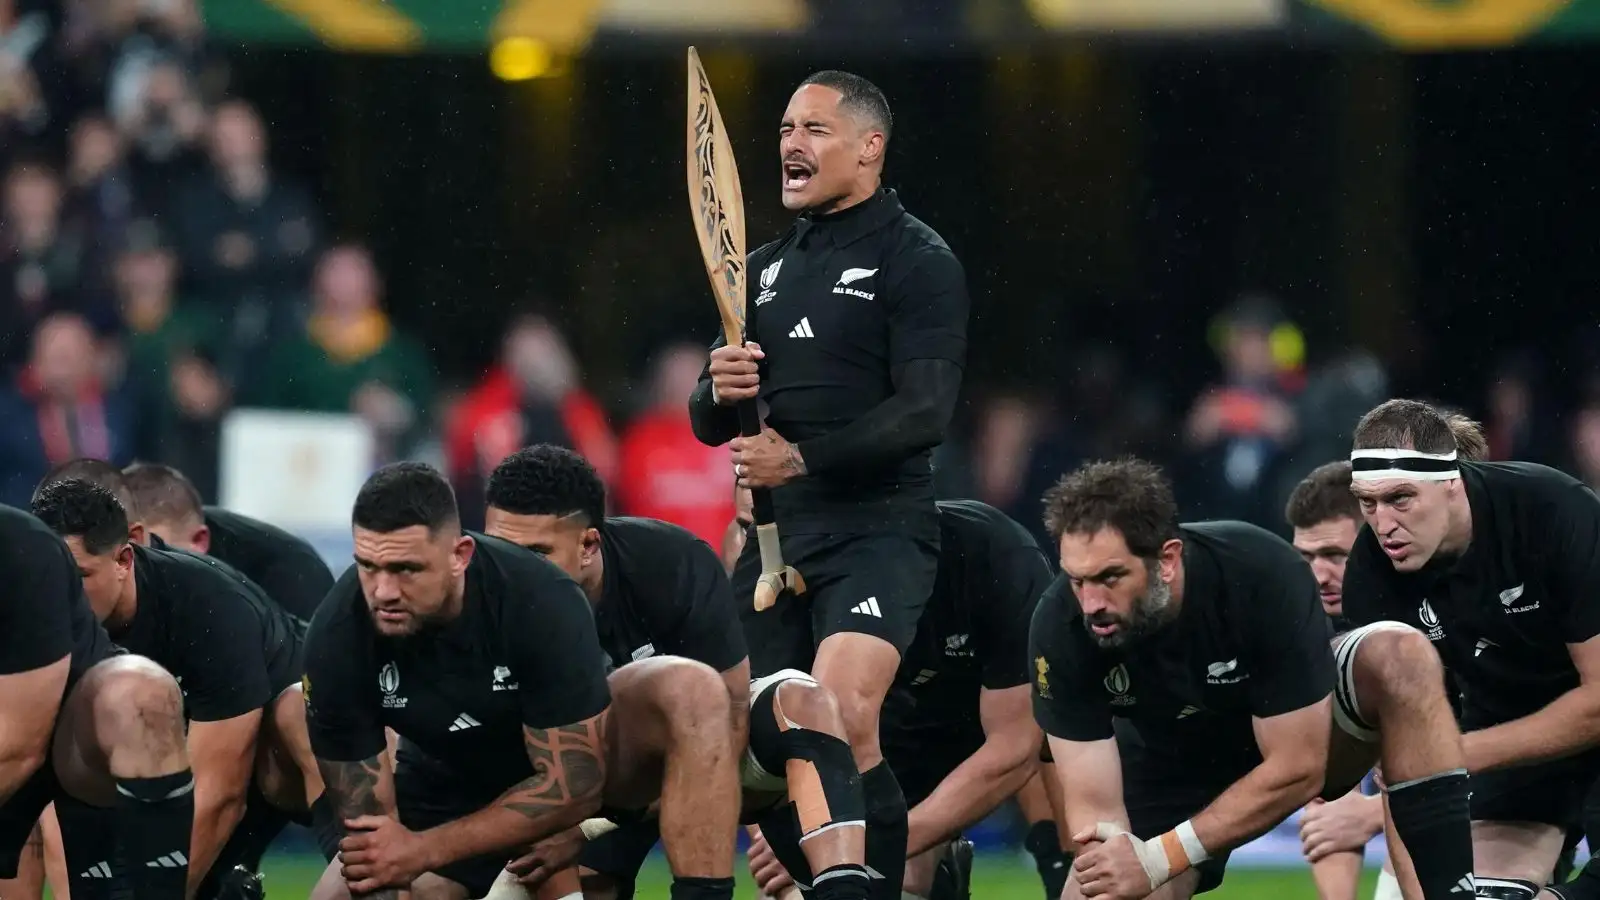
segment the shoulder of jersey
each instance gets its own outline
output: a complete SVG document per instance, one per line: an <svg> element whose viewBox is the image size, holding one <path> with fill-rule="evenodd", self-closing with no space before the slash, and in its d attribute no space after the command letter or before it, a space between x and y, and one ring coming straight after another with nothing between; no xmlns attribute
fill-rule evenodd
<svg viewBox="0 0 1600 900"><path fill-rule="evenodd" d="M669 543L679 542L686 543L705 543L695 535L684 528L673 523L653 518L625 516L612 516L605 519L604 533L621 536L646 535L645 539Z"/></svg>
<svg viewBox="0 0 1600 900"><path fill-rule="evenodd" d="M215 529L215 525L220 523L225 529L230 531L247 530L256 532L261 536L271 540L311 548L310 542L288 530L268 522L215 506L205 506L202 511L206 522Z"/></svg>
<svg viewBox="0 0 1600 900"><path fill-rule="evenodd" d="M953 256L953 252L943 237L933 228L910 213L904 213L894 225L899 231L903 250L915 250L923 247L931 248Z"/></svg>
<svg viewBox="0 0 1600 900"><path fill-rule="evenodd" d="M1537 463L1516 461L1494 462L1481 462L1463 461L1460 465L1465 471L1479 475L1490 489L1503 486L1513 490L1549 488L1558 491L1573 487L1584 486L1580 480L1561 470Z"/></svg>
<svg viewBox="0 0 1600 900"><path fill-rule="evenodd" d="M942 521L947 529L957 534L979 532L991 541L1008 540L1024 546L1037 548L1037 542L1033 535L1018 522L998 509L981 501L970 499L939 500L937 506Z"/></svg>
<svg viewBox="0 0 1600 900"><path fill-rule="evenodd" d="M1262 527L1240 520L1212 520L1190 523L1183 523L1179 526L1182 531L1205 538L1200 544L1214 546L1224 554L1252 563L1266 563L1275 556L1291 556L1299 563L1300 557L1291 544L1280 536Z"/></svg>
<svg viewBox="0 0 1600 900"><path fill-rule="evenodd" d="M30 533L42 536L47 535L58 542L60 537L42 521L28 510L0 503L0 533L4 533L7 540L14 540Z"/></svg>
<svg viewBox="0 0 1600 900"><path fill-rule="evenodd" d="M759 271L759 267L755 265L755 260L760 259L764 262L782 251L793 238L796 230L792 222L785 231L777 238L758 247L747 254L747 266L750 270Z"/></svg>

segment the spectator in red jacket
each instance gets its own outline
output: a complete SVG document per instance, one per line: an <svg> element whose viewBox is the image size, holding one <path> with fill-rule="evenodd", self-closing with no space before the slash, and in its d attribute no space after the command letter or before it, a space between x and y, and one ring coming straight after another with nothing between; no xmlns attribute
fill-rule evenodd
<svg viewBox="0 0 1600 900"><path fill-rule="evenodd" d="M625 430L621 444L619 480L613 492L620 514L658 518L688 529L713 547L719 546L734 509L730 452L727 446L708 447L694 437L687 409L687 398L696 385L707 355L703 347L691 344L674 344L664 349L655 360L651 385L652 405Z"/></svg>
<svg viewBox="0 0 1600 900"><path fill-rule="evenodd" d="M548 443L566 447L584 456L609 486L614 484L617 459L616 439L598 402L581 387L579 369L564 336L546 317L526 313L515 318L506 330L500 363L462 401L447 427L445 453L465 522L481 523L484 485L488 474L509 454L529 444Z"/></svg>

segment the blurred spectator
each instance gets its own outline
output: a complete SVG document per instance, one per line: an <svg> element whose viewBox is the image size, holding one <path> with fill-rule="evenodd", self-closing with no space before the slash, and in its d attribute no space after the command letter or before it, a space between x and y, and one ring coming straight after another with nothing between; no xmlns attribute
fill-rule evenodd
<svg viewBox="0 0 1600 900"><path fill-rule="evenodd" d="M82 317L69 313L56 313L44 319L34 333L28 364L10 386L0 392L0 502L26 508L35 485L52 466L80 456L105 459L120 465L132 460L135 420L134 406L104 387L99 376L96 341L93 331Z"/></svg>
<svg viewBox="0 0 1600 900"><path fill-rule="evenodd" d="M44 11L36 11L23 15L11 15L10 2L0 2L0 152L38 141L52 124L51 109L30 61L45 43L50 31L49 17Z"/></svg>
<svg viewBox="0 0 1600 900"><path fill-rule="evenodd" d="M1000 393L983 405L972 442L973 497L997 508L1027 528L1046 549L1053 562L1055 554L1047 549L1053 547L1042 522L1042 496L1052 483L1072 469L1081 458L1069 448L1050 408L1038 399L1023 393Z"/></svg>
<svg viewBox="0 0 1600 900"><path fill-rule="evenodd" d="M135 448L141 457L161 460L186 473L204 496L215 496L220 440L220 419L231 399L231 391L215 367L219 346L216 322L181 304L176 293L177 259L151 222L141 222L131 228L114 264L116 289L125 332L125 379L137 405L141 434L149 445Z"/></svg>
<svg viewBox="0 0 1600 900"><path fill-rule="evenodd" d="M1289 401L1292 387L1274 356L1272 338L1274 330L1286 324L1275 303L1260 297L1247 297L1224 314L1220 323L1220 356L1224 371L1222 381L1203 390L1192 408L1185 427L1186 443L1194 456L1196 500L1205 517L1271 521L1270 502L1262 488L1271 469L1296 433L1297 421Z"/></svg>
<svg viewBox="0 0 1600 900"><path fill-rule="evenodd" d="M579 369L564 336L549 320L537 314L523 314L512 321L504 339L501 362L463 400L448 427L445 452L466 522L481 521L483 489L488 475L509 453L532 443L548 443L566 447L585 456L608 485L614 485L617 468L617 442L600 404L581 386Z"/></svg>
<svg viewBox="0 0 1600 900"><path fill-rule="evenodd" d="M1599 385L1590 387L1588 400L1573 414L1571 430L1570 473L1581 480L1592 489L1600 491L1600 391L1595 390Z"/></svg>
<svg viewBox="0 0 1600 900"><path fill-rule="evenodd" d="M14 363L23 351L21 343L39 320L53 311L68 310L86 313L95 325L103 328L112 324L109 310L84 305L80 290L85 254L82 239L62 222L63 189L55 170L40 162L22 161L13 166L6 176L0 201L0 314L4 314L4 345L0 352L0 362Z"/></svg>
<svg viewBox="0 0 1600 900"><path fill-rule="evenodd" d="M110 259L116 244L140 210L133 179L125 161L125 146L121 135L105 117L93 113L79 118L73 125L69 141L70 152L66 175L66 196L62 219L84 240L83 274L86 289L102 294L110 289Z"/></svg>
<svg viewBox="0 0 1600 900"><path fill-rule="evenodd" d="M1506 360L1498 369L1488 387L1485 421L1485 434L1488 440L1491 460L1518 460L1544 462L1550 460L1549 445L1543 424L1536 414L1537 366L1527 355L1517 354Z"/></svg>
<svg viewBox="0 0 1600 900"><path fill-rule="evenodd" d="M299 185L272 172L267 164L267 145L263 125L254 109L243 101L230 101L216 108L209 130L210 170L189 181L172 208L182 258L198 300L213 304L224 318L232 318L236 332L233 339L242 347L258 347L291 328L295 305L308 276L318 238L317 219L311 198Z"/></svg>
<svg viewBox="0 0 1600 900"><path fill-rule="evenodd" d="M165 213L167 200L183 181L201 169L204 161L198 146L207 126L206 111L187 71L175 62L163 61L151 66L143 82L143 92L129 108L120 112L118 123L133 149L133 168L137 173L141 196L152 209Z"/></svg>
<svg viewBox="0 0 1600 900"><path fill-rule="evenodd" d="M353 244L340 244L326 251L314 272L313 311L302 333L278 345L260 379L254 401L265 406L306 411L354 412L373 427L383 462L402 457L428 424L432 387L431 364L423 347L397 330L380 306L381 279L366 248Z"/></svg>
<svg viewBox="0 0 1600 900"><path fill-rule="evenodd" d="M708 447L695 438L688 414L688 398L696 385L708 354L699 344L672 344L661 351L655 361L651 382L652 406L634 419L623 434L620 447L618 480L614 495L618 513L661 519L684 527L716 548L734 512L730 450L726 447Z"/></svg>

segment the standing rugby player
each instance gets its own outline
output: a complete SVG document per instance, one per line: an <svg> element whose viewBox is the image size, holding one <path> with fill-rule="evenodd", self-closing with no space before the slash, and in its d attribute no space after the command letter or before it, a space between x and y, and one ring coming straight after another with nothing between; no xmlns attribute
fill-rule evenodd
<svg viewBox="0 0 1600 900"><path fill-rule="evenodd" d="M908 858L901 897L963 900L970 882L971 849L960 834L1018 791L1034 773L1043 735L1031 716L1027 643L1032 611L1051 580L1049 564L1029 532L994 508L972 500L940 501L941 554L936 586L884 708L881 738L887 760L905 790L910 805ZM793 843L795 835L779 835L766 825L752 852L752 871L771 876L758 882L764 894L777 895L790 879L767 864L775 848ZM786 857L784 868L797 864Z"/></svg>
<svg viewBox="0 0 1600 900"><path fill-rule="evenodd" d="M1421 634L1390 621L1349 633L1337 646L1314 581L1292 546L1267 531L1234 521L1179 524L1170 485L1156 466L1130 459L1088 464L1064 478L1046 494L1046 524L1059 543L1062 572L1038 606L1032 628L1035 713L1045 730L1063 783L1065 811L1079 852L1064 897L1184 898L1220 885L1229 851L1266 831L1317 796L1340 797L1356 785L1381 756L1397 831L1415 855L1426 900L1457 900L1474 889L1461 744L1445 693L1440 660Z"/></svg>
<svg viewBox="0 0 1600 900"><path fill-rule="evenodd" d="M709 365L689 403L695 434L710 446L730 443L740 485L771 489L785 559L802 573L809 590L759 614L747 607L760 572L759 555L749 546L732 575L756 676L790 668L810 671L841 705L866 800L867 869L841 870L820 883L839 898L867 896L869 870L884 877L871 893L897 899L904 865L907 822L906 800L878 745L879 710L934 585L939 533L930 466L931 449L943 441L962 380L969 304L962 267L939 234L906 212L895 192L881 185L892 116L881 90L860 76L828 70L807 78L793 95L779 127L782 203L800 216L783 237L750 253L747 345L714 347ZM758 437L740 438L736 403L759 397L768 407L766 426Z"/></svg>
<svg viewBox="0 0 1600 900"><path fill-rule="evenodd" d="M1464 758L1470 776L1474 850L1483 893L1507 900L1532 899L1552 877L1569 831L1581 828L1583 799L1600 771L1600 601L1592 595L1600 581L1600 501L1588 487L1563 473L1535 464L1474 462L1463 458L1447 417L1428 403L1393 399L1370 411L1357 426L1351 459L1353 486L1367 526L1356 539L1345 573L1344 611L1354 624L1397 619L1422 631L1439 649L1461 691ZM1408 848L1421 865L1424 853L1407 839Z"/></svg>

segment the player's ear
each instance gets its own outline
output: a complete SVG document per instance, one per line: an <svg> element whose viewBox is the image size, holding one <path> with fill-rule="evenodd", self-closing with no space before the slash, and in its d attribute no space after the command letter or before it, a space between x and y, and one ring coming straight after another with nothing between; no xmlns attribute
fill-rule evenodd
<svg viewBox="0 0 1600 900"><path fill-rule="evenodd" d="M118 569L125 573L132 569L134 558L134 551L131 543L124 543L118 547L115 553L115 562Z"/></svg>
<svg viewBox="0 0 1600 900"><path fill-rule="evenodd" d="M1159 562L1160 576L1162 581L1169 584L1176 578L1178 569L1181 564L1183 543L1180 539L1170 539L1163 544L1159 553Z"/></svg>
<svg viewBox="0 0 1600 900"><path fill-rule="evenodd" d="M129 527L129 542L147 547L149 544L149 533L143 522L132 522Z"/></svg>
<svg viewBox="0 0 1600 900"><path fill-rule="evenodd" d="M209 526L201 524L192 536L191 541L200 553L209 553L210 537Z"/></svg>
<svg viewBox="0 0 1600 900"><path fill-rule="evenodd" d="M451 576L459 576L464 573L470 563L475 551L475 542L473 538L464 534L457 538L452 548L451 559Z"/></svg>
<svg viewBox="0 0 1600 900"><path fill-rule="evenodd" d="M580 539L580 549L581 565L586 566L590 564L599 553L601 541L598 529L594 527L587 527L582 533Z"/></svg>
<svg viewBox="0 0 1600 900"><path fill-rule="evenodd" d="M870 165L881 161L886 147L886 138L882 131L874 130L867 130L859 159L862 164Z"/></svg>

